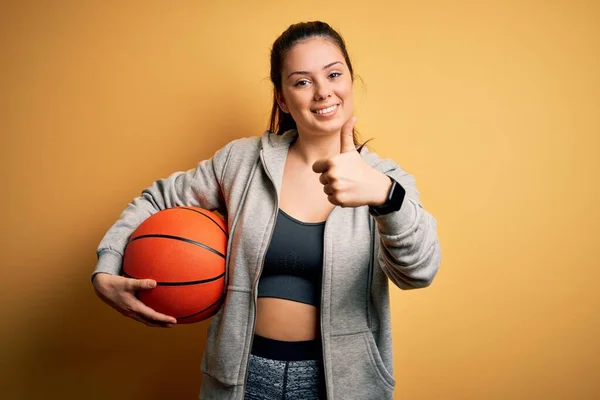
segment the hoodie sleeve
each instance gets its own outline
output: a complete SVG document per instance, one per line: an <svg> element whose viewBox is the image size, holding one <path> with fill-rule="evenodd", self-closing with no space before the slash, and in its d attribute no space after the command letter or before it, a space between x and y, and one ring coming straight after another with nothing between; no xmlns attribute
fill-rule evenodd
<svg viewBox="0 0 600 400"><path fill-rule="evenodd" d="M404 188L406 193L400 210L386 215L374 217L377 224L377 228L380 238L378 256L379 264L390 280L401 289L408 289L421 288L429 286L437 272L441 261L441 252L437 232L437 223L434 217L425 210L420 203L419 196L414 177L396 166L396 168L385 173L393 178Z"/></svg>
<svg viewBox="0 0 600 400"><path fill-rule="evenodd" d="M92 274L92 280L97 273L106 273L116 275L121 273L123 253L130 236L141 223L152 215L161 210L178 206L195 206L210 210L218 210L223 213L225 209L225 203L221 188L222 176L233 145L233 141L216 152L212 158L199 162L197 166L187 171L175 172L166 178L155 181L152 185L144 189L139 197L134 198L123 211L115 223L110 227L97 247L98 262Z"/></svg>

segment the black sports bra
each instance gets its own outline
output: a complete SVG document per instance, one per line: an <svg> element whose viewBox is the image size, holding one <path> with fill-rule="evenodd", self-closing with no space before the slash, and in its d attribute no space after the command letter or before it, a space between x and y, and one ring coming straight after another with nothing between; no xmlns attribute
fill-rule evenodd
<svg viewBox="0 0 600 400"><path fill-rule="evenodd" d="M313 305L319 307L321 298L321 289L323 254L323 246L325 222L313 223L302 222L279 210L278 216L274 231L266 256L258 287L258 297L273 297L287 299Z"/></svg>

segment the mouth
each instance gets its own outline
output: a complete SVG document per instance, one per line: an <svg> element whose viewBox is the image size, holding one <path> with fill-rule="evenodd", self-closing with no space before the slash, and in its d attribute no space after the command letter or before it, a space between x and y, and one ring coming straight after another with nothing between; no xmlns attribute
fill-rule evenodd
<svg viewBox="0 0 600 400"><path fill-rule="evenodd" d="M339 104L335 104L330 106L317 109L313 109L310 111L314 114L327 116L328 115L332 115L336 111L339 106Z"/></svg>

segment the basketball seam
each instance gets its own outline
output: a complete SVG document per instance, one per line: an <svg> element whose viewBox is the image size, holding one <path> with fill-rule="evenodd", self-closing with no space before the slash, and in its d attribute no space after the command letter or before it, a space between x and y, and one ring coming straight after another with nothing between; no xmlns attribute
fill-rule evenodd
<svg viewBox="0 0 600 400"><path fill-rule="evenodd" d="M172 235L154 234L148 234L144 235L138 236L130 240L128 245L135 241L145 238L156 238L177 240L181 241L201 247L223 258L226 258L226 256L217 250L209 246L199 242L189 239L177 236Z"/></svg>
<svg viewBox="0 0 600 400"><path fill-rule="evenodd" d="M182 206L183 207L177 207L177 208L194 212L202 215L212 221L225 235L228 239L228 234L221 226L221 225L208 215L204 213L199 210L194 209Z"/></svg>
<svg viewBox="0 0 600 400"><path fill-rule="evenodd" d="M225 296L223 294L218 300L204 309L195 313L186 316L180 317L175 317L179 320L183 319L187 319L198 315L206 311L212 307L213 307L223 301Z"/></svg>
<svg viewBox="0 0 600 400"><path fill-rule="evenodd" d="M218 275L218 276L202 280L193 281L173 282L157 282L157 286L184 286L189 285L202 284L212 282L224 277L225 273ZM143 278L136 277L125 272L123 272L123 276L129 278L138 280Z"/></svg>

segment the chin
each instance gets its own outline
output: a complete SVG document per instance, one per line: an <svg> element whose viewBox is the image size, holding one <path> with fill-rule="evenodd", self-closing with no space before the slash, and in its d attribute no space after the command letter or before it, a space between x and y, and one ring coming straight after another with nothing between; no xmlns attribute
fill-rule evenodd
<svg viewBox="0 0 600 400"><path fill-rule="evenodd" d="M325 134L331 134L338 133L342 128L346 120L342 120L341 118L337 118L329 121L318 121L312 124L312 129L313 131Z"/></svg>
<svg viewBox="0 0 600 400"><path fill-rule="evenodd" d="M327 126L319 125L312 125L308 131L314 133L312 134L323 136L337 134L341 129L342 125L338 124L334 125Z"/></svg>

